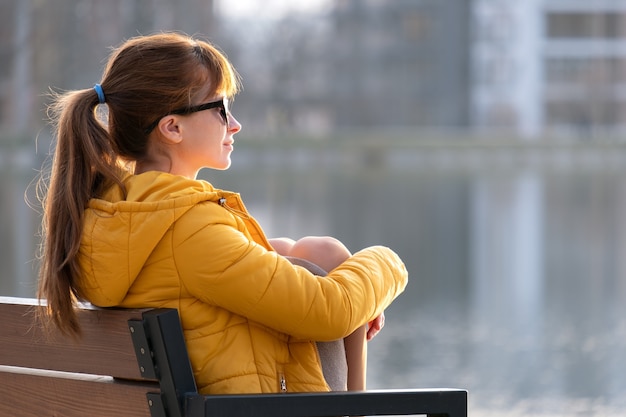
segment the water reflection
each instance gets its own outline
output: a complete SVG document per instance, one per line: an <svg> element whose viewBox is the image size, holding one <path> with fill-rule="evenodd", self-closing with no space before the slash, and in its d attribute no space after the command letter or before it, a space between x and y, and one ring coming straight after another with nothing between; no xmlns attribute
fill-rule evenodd
<svg viewBox="0 0 626 417"><path fill-rule="evenodd" d="M0 152L0 295L7 295L27 297L32 297L35 292L35 265L34 261L35 235L38 230L39 221L38 216L27 204L25 200L25 194L35 174L32 168L34 164L32 153L26 151Z"/></svg>
<svg viewBox="0 0 626 417"><path fill-rule="evenodd" d="M331 234L341 238L353 251L371 244L386 244L396 249L405 260L411 276L407 292L388 310L386 330L370 344L370 388L389 388L451 386L470 389L470 416L523 416L624 415L626 411L626 305L625 249L626 241L626 188L622 180L626 171L626 151L599 153L595 150L573 157L566 153L520 161L509 155L499 159L469 153L461 160L456 154L424 156L424 151L371 158L371 154L342 157L327 152L273 151L265 155L238 149L233 168L225 173L204 173L215 185L241 192L249 208L271 235ZM15 230L29 230L6 199L16 200L18 186L1 183L2 204L3 265L10 265L19 252L5 235L17 236ZM22 295L25 287L9 284L18 267L2 277L2 292ZM432 158L443 162L433 166Z"/></svg>

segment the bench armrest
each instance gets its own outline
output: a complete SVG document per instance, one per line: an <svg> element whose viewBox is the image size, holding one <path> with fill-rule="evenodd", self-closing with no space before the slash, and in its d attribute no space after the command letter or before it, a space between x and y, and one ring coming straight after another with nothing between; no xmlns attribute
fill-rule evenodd
<svg viewBox="0 0 626 417"><path fill-rule="evenodd" d="M301 393L275 394L187 396L186 417L226 417L230 416L235 417L327 417L347 415L371 416L376 415L407 415L424 414L432 416L467 417L467 391L456 389L418 389L414 390L388 390L353 392Z"/></svg>

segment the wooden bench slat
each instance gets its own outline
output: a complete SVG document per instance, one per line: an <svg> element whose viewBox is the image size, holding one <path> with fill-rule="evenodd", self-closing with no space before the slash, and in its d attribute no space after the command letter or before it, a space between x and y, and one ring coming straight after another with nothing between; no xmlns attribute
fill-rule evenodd
<svg viewBox="0 0 626 417"><path fill-rule="evenodd" d="M76 417L149 417L150 413L146 396L147 392L159 392L158 383L118 381L101 377L90 380L84 377L73 378L69 375L60 377L57 375L49 376L39 373L35 374L11 372L6 372L0 367L0 416L30 417L51 416Z"/></svg>
<svg viewBox="0 0 626 417"><path fill-rule="evenodd" d="M82 309L78 312L83 332L80 343L56 333L48 335L35 323L35 310L43 307L38 305L37 300L0 297L0 321L2 328L0 335L0 365L6 365L111 376L128 379L142 379L139 371L132 341L127 325L129 319L141 319L142 310L102 309Z"/></svg>

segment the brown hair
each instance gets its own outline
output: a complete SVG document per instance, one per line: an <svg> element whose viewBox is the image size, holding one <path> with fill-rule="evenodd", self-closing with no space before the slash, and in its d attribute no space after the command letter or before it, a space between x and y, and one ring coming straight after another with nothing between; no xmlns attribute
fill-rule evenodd
<svg viewBox="0 0 626 417"><path fill-rule="evenodd" d="M38 298L47 300L47 317L64 333L74 336L80 336L80 327L75 310L76 301L82 299L79 280L81 273L77 258L82 236L83 214L91 198L98 197L108 187L118 185L125 192L122 180L125 165L140 159L146 155L149 133L146 128L155 120L178 108L190 106L193 97L208 87L212 94L234 95L239 89L238 76L224 55L208 42L177 33L161 33L153 35L136 37L125 42L112 53L100 82L108 109L108 124L102 124L98 119L96 110L100 100L97 92L92 88L55 94L48 112L54 127L56 143L49 180L41 179L40 183L44 188L41 257Z"/></svg>

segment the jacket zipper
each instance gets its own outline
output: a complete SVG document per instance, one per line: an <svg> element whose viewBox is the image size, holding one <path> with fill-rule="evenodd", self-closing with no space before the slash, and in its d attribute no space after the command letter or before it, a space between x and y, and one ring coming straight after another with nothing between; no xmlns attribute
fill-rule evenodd
<svg viewBox="0 0 626 417"><path fill-rule="evenodd" d="M257 234L261 237L266 248L272 248L266 237L262 229L256 220L245 211L239 210L228 205L226 197L220 197L217 203L228 211L245 220L247 223L248 228L255 228ZM240 199L237 199L239 204L243 205Z"/></svg>
<svg viewBox="0 0 626 417"><path fill-rule="evenodd" d="M287 392L287 388L286 379L283 373L281 371L279 374L279 389L281 393L285 393Z"/></svg>
<svg viewBox="0 0 626 417"><path fill-rule="evenodd" d="M236 209L232 207L227 204L227 199L223 197L221 197L218 201L219 205L221 206L232 213L236 214L238 216L245 219L249 219L250 217L246 212Z"/></svg>

